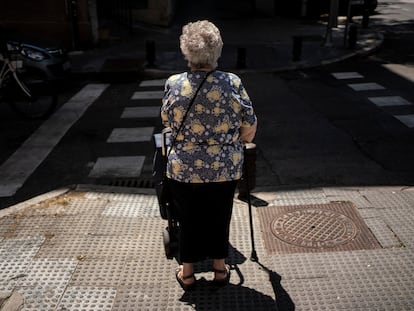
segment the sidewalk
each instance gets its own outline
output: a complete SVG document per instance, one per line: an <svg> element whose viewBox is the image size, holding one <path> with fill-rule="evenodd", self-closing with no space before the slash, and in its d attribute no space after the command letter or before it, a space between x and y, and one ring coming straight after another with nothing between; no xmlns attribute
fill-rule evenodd
<svg viewBox="0 0 414 311"><path fill-rule="evenodd" d="M331 39L326 39L327 26L325 22L278 18L253 18L255 19L219 20L215 22L221 32L224 43L222 55L219 61L219 69L237 72L275 72L323 65L349 58L356 55L365 55L371 53L381 45L383 41L382 35L369 29L365 29L357 24L357 40L355 48L350 50L348 42L345 38L345 24L340 21L338 28L333 28ZM97 78L133 78L145 76L163 76L188 69L179 49L179 36L181 32L181 25L174 25L169 28L145 27L136 27L133 34L127 35L123 34L112 38L113 42L99 48L71 54L73 75L78 76ZM149 66L146 49L147 45L151 40L155 45L155 60L153 66ZM299 37L302 43L294 58L294 37ZM238 51L241 47L245 52L245 59ZM245 66L238 65L238 56L243 61Z"/></svg>
<svg viewBox="0 0 414 311"><path fill-rule="evenodd" d="M414 254L413 250L414 224L414 188L390 187L352 188L278 189L271 192L256 192L255 196L267 202L269 206L253 208L254 233L259 263L249 260L251 253L250 230L247 204L236 199L231 227L231 247L228 261L232 267L231 285L221 289L213 288L208 281L212 278L208 261L197 265L198 288L193 292L184 293L173 275L178 262L165 259L161 232L167 223L159 217L156 199L151 190L112 188L99 188L80 186L75 189L61 189L0 211L0 304L4 299L13 306L0 310L18 310L23 305L26 310L269 310L414 310ZM349 210L355 210L355 215L350 215Z"/></svg>

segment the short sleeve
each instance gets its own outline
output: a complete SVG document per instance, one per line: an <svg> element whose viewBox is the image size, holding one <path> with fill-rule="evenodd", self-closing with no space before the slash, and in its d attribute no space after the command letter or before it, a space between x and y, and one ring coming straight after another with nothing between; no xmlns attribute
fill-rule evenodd
<svg viewBox="0 0 414 311"><path fill-rule="evenodd" d="M233 86L235 90L235 96L240 105L241 110L242 122L241 127L248 127L252 126L257 122L257 118L253 108L252 103L249 96L240 79L240 78L233 74Z"/></svg>

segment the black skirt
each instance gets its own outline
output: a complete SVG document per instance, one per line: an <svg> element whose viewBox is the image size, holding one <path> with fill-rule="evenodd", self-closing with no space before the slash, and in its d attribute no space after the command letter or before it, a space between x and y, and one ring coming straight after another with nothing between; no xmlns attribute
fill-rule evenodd
<svg viewBox="0 0 414 311"><path fill-rule="evenodd" d="M208 258L215 259L222 259L228 257L229 243L229 229L232 212L234 194L236 189L237 181L210 183L184 183L171 180L171 187L176 217L179 222L180 231L179 236L179 261L184 262L191 263L203 260Z"/></svg>

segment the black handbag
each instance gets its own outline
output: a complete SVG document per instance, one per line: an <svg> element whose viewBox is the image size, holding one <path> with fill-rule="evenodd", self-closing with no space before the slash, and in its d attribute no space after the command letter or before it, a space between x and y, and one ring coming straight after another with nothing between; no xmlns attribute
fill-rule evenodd
<svg viewBox="0 0 414 311"><path fill-rule="evenodd" d="M168 160L168 156L171 151L171 147L174 145L175 141L183 126L188 114L201 87L207 78L213 71L207 73L203 80L199 85L194 95L191 100L178 130L172 141L170 141L171 129L166 128L160 133L154 135L155 151L153 161L153 180L159 206L160 215L162 219L168 219L172 209L172 195L169 183L169 180L166 176L166 169Z"/></svg>

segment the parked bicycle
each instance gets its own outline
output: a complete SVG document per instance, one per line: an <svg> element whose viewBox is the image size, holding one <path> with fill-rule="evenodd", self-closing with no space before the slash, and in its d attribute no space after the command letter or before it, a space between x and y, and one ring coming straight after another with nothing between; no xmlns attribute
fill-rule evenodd
<svg viewBox="0 0 414 311"><path fill-rule="evenodd" d="M39 73L26 68L23 64L21 50L18 44L14 45L9 43L5 40L0 40L0 98L1 102L6 102L10 104L13 110L24 117L33 119L38 118L44 118L50 115L56 108L58 101L58 96L57 89L52 81L50 81Z"/></svg>

